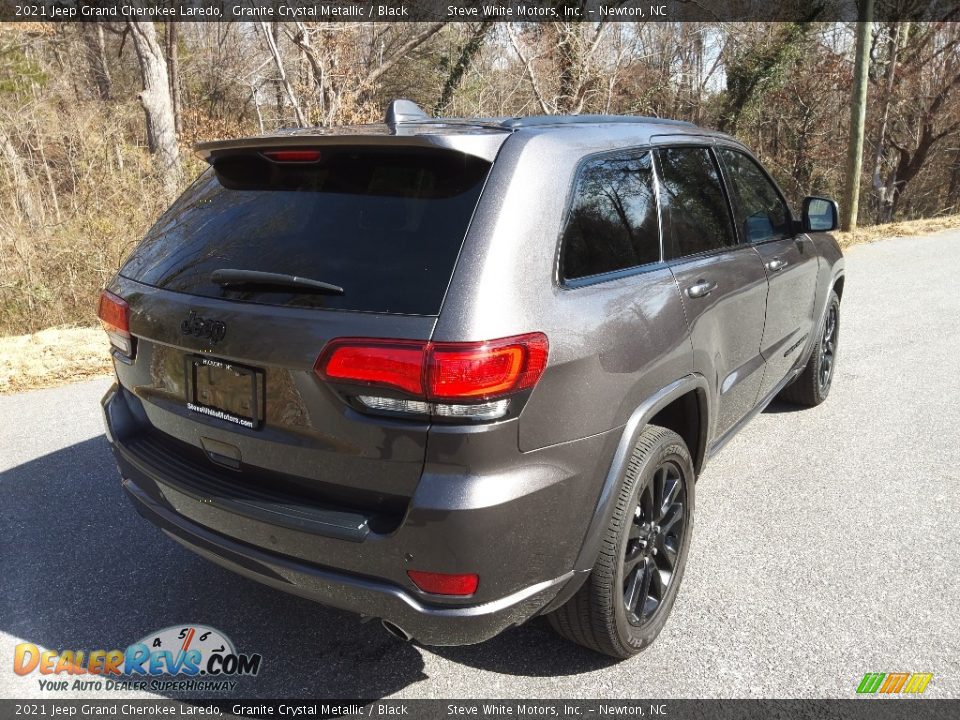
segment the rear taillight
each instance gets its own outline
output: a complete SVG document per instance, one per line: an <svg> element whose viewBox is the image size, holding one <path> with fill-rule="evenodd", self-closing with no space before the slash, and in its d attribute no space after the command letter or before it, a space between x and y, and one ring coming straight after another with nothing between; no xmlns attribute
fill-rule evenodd
<svg viewBox="0 0 960 720"><path fill-rule="evenodd" d="M98 308L98 316L113 346L123 354L130 357L133 349L132 340L129 329L129 317L130 311L128 303L118 296L104 289L101 293Z"/></svg>
<svg viewBox="0 0 960 720"><path fill-rule="evenodd" d="M529 388L536 384L546 365L548 342L546 336L539 332L495 341L475 343L441 343L431 344L428 360L427 377L427 395L432 399L488 399Z"/></svg>
<svg viewBox="0 0 960 720"><path fill-rule="evenodd" d="M315 370L321 379L399 391L411 398L382 397L368 392L354 397L364 407L377 411L426 414L452 419L490 420L505 416L509 410L509 396L533 388L545 368L548 354L548 339L541 333L530 333L491 341L458 343L442 343L355 338L343 338L331 341L318 358Z"/></svg>
<svg viewBox="0 0 960 720"><path fill-rule="evenodd" d="M415 341L396 341L357 339L332 340L318 361L315 369L328 379L347 381L366 385L399 389L414 395L423 394L422 380L426 343Z"/></svg>

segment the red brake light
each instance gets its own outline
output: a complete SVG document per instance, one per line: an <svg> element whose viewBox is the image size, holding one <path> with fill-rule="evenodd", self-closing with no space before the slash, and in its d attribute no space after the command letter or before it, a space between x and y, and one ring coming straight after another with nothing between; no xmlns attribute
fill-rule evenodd
<svg viewBox="0 0 960 720"><path fill-rule="evenodd" d="M321 377L399 389L415 395L423 395L422 372L426 343L419 341L392 341L357 339L341 339L330 342L315 364L315 370Z"/></svg>
<svg viewBox="0 0 960 720"><path fill-rule="evenodd" d="M433 594L455 596L467 596L475 593L479 584L479 576L475 574L449 574L410 570L407 574L413 582L421 591Z"/></svg>
<svg viewBox="0 0 960 720"><path fill-rule="evenodd" d="M319 150L295 149L291 150L286 150L264 151L262 154L269 159L276 162L315 162L320 159L321 155Z"/></svg>
<svg viewBox="0 0 960 720"><path fill-rule="evenodd" d="M118 296L104 289L99 297L98 316L107 332L113 332L129 337L129 304Z"/></svg>
<svg viewBox="0 0 960 720"><path fill-rule="evenodd" d="M488 342L472 343L440 343L432 345L429 359L427 392L431 399L487 399L531 387L537 382L546 364L548 345L546 336L538 333Z"/></svg>
<svg viewBox="0 0 960 720"><path fill-rule="evenodd" d="M485 401L535 386L545 368L548 354L548 340L543 333L531 333L492 341L457 343L441 343L354 338L344 338L331 341L315 363L315 372L322 378L398 389L428 400L448 401L459 400Z"/></svg>

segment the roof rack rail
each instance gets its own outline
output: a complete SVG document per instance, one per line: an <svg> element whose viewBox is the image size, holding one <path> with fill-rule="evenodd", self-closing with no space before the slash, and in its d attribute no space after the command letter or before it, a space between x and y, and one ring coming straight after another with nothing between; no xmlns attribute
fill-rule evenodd
<svg viewBox="0 0 960 720"><path fill-rule="evenodd" d="M675 125L687 127L696 127L692 122L653 117L616 115L537 115L539 116L516 117L505 120L500 124L505 128L514 129L542 126L576 124L654 124Z"/></svg>

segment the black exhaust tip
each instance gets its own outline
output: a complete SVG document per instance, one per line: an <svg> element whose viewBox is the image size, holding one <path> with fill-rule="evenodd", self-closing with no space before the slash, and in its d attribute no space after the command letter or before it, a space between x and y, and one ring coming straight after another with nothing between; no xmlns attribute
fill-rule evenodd
<svg viewBox="0 0 960 720"><path fill-rule="evenodd" d="M405 642L408 642L412 640L412 636L396 624L384 619L380 621L386 631L395 637Z"/></svg>

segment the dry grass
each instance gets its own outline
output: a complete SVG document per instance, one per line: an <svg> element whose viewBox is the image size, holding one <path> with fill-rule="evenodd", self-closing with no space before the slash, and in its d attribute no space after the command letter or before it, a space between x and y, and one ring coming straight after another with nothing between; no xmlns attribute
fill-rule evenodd
<svg viewBox="0 0 960 720"><path fill-rule="evenodd" d="M56 327L27 335L0 337L0 394L61 385L109 373L111 369L109 346L105 333L100 328Z"/></svg>
<svg viewBox="0 0 960 720"><path fill-rule="evenodd" d="M884 238L913 236L927 234L943 230L960 228L960 214L939 217L897 222L886 224L858 227L855 232L838 232L834 234L842 248L846 248L856 244L873 242Z"/></svg>

